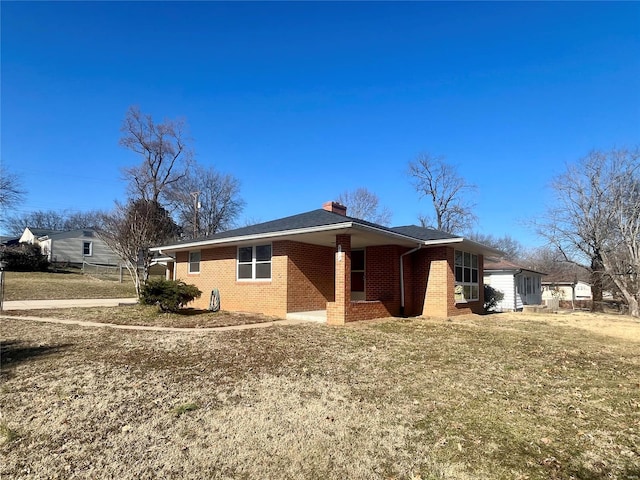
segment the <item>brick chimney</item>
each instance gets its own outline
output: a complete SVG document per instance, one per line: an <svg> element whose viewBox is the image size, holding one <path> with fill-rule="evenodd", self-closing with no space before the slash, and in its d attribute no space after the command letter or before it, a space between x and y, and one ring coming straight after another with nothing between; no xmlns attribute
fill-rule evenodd
<svg viewBox="0 0 640 480"><path fill-rule="evenodd" d="M324 210L339 214L345 216L346 216L347 207L337 202L333 201L328 201L323 204L323 208Z"/></svg>

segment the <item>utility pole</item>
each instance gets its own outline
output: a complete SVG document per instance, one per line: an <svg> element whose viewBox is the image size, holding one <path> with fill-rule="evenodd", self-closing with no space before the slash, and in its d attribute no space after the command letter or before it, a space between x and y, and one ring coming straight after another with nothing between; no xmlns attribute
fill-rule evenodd
<svg viewBox="0 0 640 480"><path fill-rule="evenodd" d="M194 209L193 232L193 239L197 238L198 234L198 211L200 207L201 206L199 201L198 200L201 192L197 191L196 192L192 192L189 194L193 197L194 203Z"/></svg>

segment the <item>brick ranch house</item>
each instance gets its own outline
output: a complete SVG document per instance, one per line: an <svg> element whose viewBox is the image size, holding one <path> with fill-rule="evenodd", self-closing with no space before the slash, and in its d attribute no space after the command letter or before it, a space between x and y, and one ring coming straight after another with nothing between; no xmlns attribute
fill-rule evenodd
<svg viewBox="0 0 640 480"><path fill-rule="evenodd" d="M331 325L341 325L347 322L392 316L417 315L442 317L483 312L483 259L486 254L496 255L495 250L463 238L435 230L414 226L390 228L347 216L345 207L335 202L326 202L322 209L216 234L207 238L187 241L153 248L164 259L176 259L168 264L168 276L196 285L205 294L191 305L196 308L208 308L211 290L215 288L220 292L221 308L225 310L260 313L284 318L308 315L319 317Z"/></svg>

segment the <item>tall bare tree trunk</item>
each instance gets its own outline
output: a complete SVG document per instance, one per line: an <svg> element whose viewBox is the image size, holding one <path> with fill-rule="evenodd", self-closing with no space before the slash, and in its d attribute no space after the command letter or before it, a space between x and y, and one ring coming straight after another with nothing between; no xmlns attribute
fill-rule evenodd
<svg viewBox="0 0 640 480"><path fill-rule="evenodd" d="M604 266L599 254L596 254L595 258L592 259L591 266L591 285L592 297L591 312L604 312L603 299L603 278Z"/></svg>

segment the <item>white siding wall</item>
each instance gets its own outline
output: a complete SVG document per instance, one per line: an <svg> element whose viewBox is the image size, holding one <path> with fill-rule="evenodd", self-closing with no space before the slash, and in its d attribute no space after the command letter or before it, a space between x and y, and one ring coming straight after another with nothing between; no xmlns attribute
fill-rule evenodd
<svg viewBox="0 0 640 480"><path fill-rule="evenodd" d="M516 300L514 281L514 277L512 273L492 273L484 276L484 283L501 292L504 294L503 300L499 302L496 311L512 311L516 308L522 308L522 305L520 301L520 307L515 306Z"/></svg>

